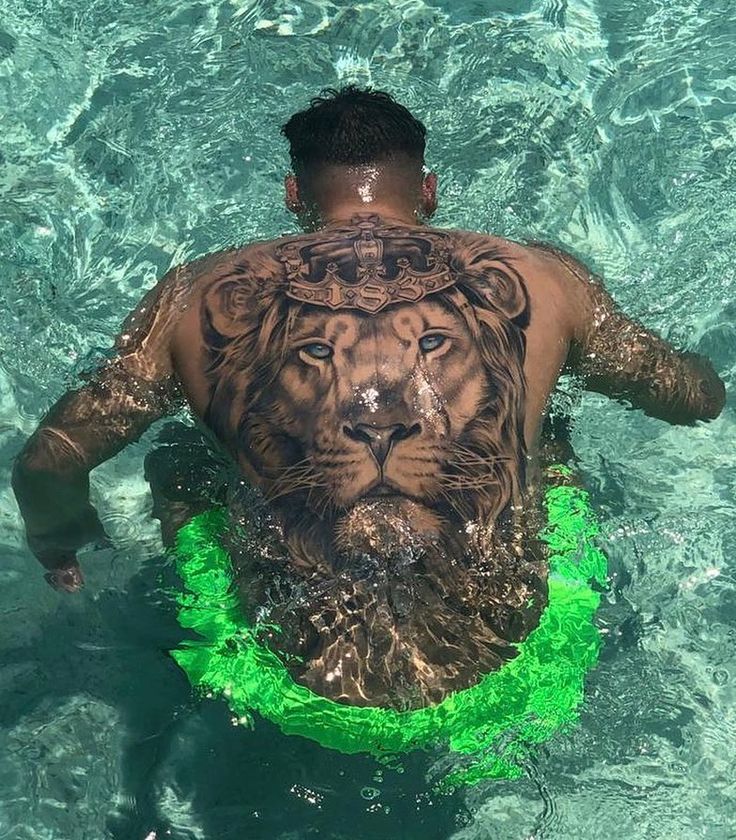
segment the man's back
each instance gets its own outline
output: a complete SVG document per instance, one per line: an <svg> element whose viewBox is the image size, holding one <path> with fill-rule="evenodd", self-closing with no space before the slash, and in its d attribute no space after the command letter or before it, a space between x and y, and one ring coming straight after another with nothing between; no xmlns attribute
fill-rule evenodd
<svg viewBox="0 0 736 840"><path fill-rule="evenodd" d="M54 408L18 463L16 487L37 557L58 571L58 558L45 547L76 526L76 545L100 527L86 500L86 473L172 408L178 391L235 462L247 485L259 493L238 507L250 538L246 553L230 544L241 578L244 610L255 616L266 604L284 630L283 646L303 663L300 680L318 692L353 703L432 703L514 656L513 646L535 626L546 601L545 564L535 540L533 481L529 482L546 403L564 366L588 378L597 389L628 397L651 411L681 422L718 413L722 396L717 378L702 360L681 354L618 312L598 282L589 280L582 266L550 248L528 247L478 234L404 225L368 213L308 235L257 244L171 271L126 322L115 357L81 390L68 395ZM44 504L54 473L67 487L66 503ZM275 575L281 581L275 598L268 583Z"/></svg>
<svg viewBox="0 0 736 840"><path fill-rule="evenodd" d="M318 231L217 254L170 271L125 322L112 359L81 390L68 394L54 407L26 448L16 473L42 476L30 492L19 494L33 545L35 532L52 534L70 514L44 505L46 477L64 473L71 508L88 510L86 474L171 410L181 392L249 479L268 493L288 498L290 481L313 482L312 497L341 506L367 493L387 493L397 484L410 496L443 496L443 472L488 473L474 489L487 495L486 518L494 518L523 493L529 455L534 458L547 401L562 369L577 372L587 387L622 398L674 423L716 416L723 404L723 386L705 359L680 353L618 310L602 285L572 258L547 246L525 246L485 235L402 224L365 214ZM77 499L71 489L70 474L84 474ZM319 461L318 477L303 459ZM462 491L460 476L452 475L453 490ZM483 437L469 447L467 436ZM449 449L465 447L464 458Z"/></svg>
<svg viewBox="0 0 736 840"><path fill-rule="evenodd" d="M273 354L292 373L289 397L315 424L308 388L300 391L316 368L322 390L330 376L333 389L350 388L356 400L364 399L366 419L378 412L367 395L385 379L425 376L413 385L417 392L445 386L450 366L463 385L443 397L470 421L478 404L474 386L505 388L519 442L529 451L536 446L547 401L563 368L579 372L594 389L627 399L660 417L685 423L717 414L718 390L712 372L689 356L683 356L618 310L601 285L579 262L549 246L520 244L483 234L404 225L367 214L315 233L261 243L207 258L173 275L159 290L165 309L144 341L162 344L196 414L207 423L232 453L241 458L247 448L247 403L253 399L246 371ZM457 346L464 327L441 322L477 305L481 320L464 325L470 331L494 321L505 335L497 335L484 361L494 371L485 379L473 365L469 345ZM465 283L469 294L458 304L457 291ZM324 347L306 357L303 348L311 344ZM417 324L407 322L415 311L423 313ZM302 364L291 370L294 350ZM437 311L434 327L427 308ZM401 421L412 425L410 410ZM442 366L432 363L450 353ZM437 341L421 340L437 334Z"/></svg>
<svg viewBox="0 0 736 840"><path fill-rule="evenodd" d="M259 418L264 395L280 401L281 446L287 447L285 427L294 429L294 445L302 453L308 437L331 437L336 446L344 437L353 449L356 442L368 443L354 427L397 428L397 438L379 442L392 450L423 445L425 434L443 440L463 435L492 400L498 427L494 437L507 436L506 448L521 453L535 443L544 406L567 357L579 313L553 260L546 254L495 238L470 233L399 225L368 215L317 233L258 244L207 261L176 282L192 284L177 295L186 306L171 337L172 364L194 410L252 475L251 457L265 464L271 455L252 451L264 421Z"/></svg>

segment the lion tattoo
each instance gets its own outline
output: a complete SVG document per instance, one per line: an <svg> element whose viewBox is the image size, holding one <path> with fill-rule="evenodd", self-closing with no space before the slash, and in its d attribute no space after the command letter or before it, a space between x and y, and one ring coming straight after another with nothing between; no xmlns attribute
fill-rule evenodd
<svg viewBox="0 0 736 840"><path fill-rule="evenodd" d="M350 226L283 241L274 252L256 254L232 273L214 279L203 298L201 317L209 359L210 396L205 421L231 448L262 503L247 502L246 533L237 561L245 609L281 625L280 652L293 655L295 677L319 693L339 701L406 708L439 701L449 692L467 686L515 654L514 644L535 627L546 599L544 564L521 513L525 490L524 401L524 332L530 308L522 279L481 237L426 229L393 228L372 216L355 218Z"/></svg>

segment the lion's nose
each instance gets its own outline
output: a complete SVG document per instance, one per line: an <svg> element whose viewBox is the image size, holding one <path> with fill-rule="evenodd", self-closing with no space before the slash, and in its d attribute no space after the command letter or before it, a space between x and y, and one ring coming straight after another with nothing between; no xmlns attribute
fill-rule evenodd
<svg viewBox="0 0 736 840"><path fill-rule="evenodd" d="M420 432L420 425L415 423L411 426L401 423L384 426L379 426L362 423L358 423L353 426L344 426L344 431L347 436L354 440L368 444L378 464L382 466L394 444L406 439Z"/></svg>

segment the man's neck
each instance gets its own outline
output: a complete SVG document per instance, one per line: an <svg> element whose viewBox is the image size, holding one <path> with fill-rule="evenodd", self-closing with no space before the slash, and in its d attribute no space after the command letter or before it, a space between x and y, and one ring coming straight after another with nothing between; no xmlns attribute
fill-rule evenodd
<svg viewBox="0 0 736 840"><path fill-rule="evenodd" d="M318 211L318 229L333 227L343 224L349 224L354 217L361 217L378 216L383 220L397 224L412 226L424 225L425 221L420 216L417 210L393 204L366 203L355 201L332 206Z"/></svg>

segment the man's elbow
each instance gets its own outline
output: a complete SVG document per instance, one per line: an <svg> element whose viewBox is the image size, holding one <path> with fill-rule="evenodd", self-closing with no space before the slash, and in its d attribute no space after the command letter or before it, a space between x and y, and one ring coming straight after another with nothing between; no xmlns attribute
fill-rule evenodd
<svg viewBox="0 0 736 840"><path fill-rule="evenodd" d="M12 489L19 500L39 487L55 480L69 480L87 472L83 460L76 448L66 436L47 428L41 428L30 438L14 462L11 480Z"/></svg>
<svg viewBox="0 0 736 840"><path fill-rule="evenodd" d="M697 371L691 369L687 374L686 387L680 387L679 394L673 389L664 394L660 392L656 394L649 393L631 401L635 406L643 409L645 413L674 425L693 426L699 421L709 421L718 417L724 408L726 396L724 384L706 360L698 357L697 361L691 360L691 365L698 364Z"/></svg>
<svg viewBox="0 0 736 840"><path fill-rule="evenodd" d="M694 419L707 421L717 418L721 413L725 405L726 397L725 385L716 372L712 364L707 358L694 354L687 354L690 362L695 368L694 394L692 399Z"/></svg>
<svg viewBox="0 0 736 840"><path fill-rule="evenodd" d="M700 414L698 418L706 421L716 419L721 413L725 405L726 397L725 385L719 377L715 376L714 380L706 382L701 382L700 388L703 400Z"/></svg>

